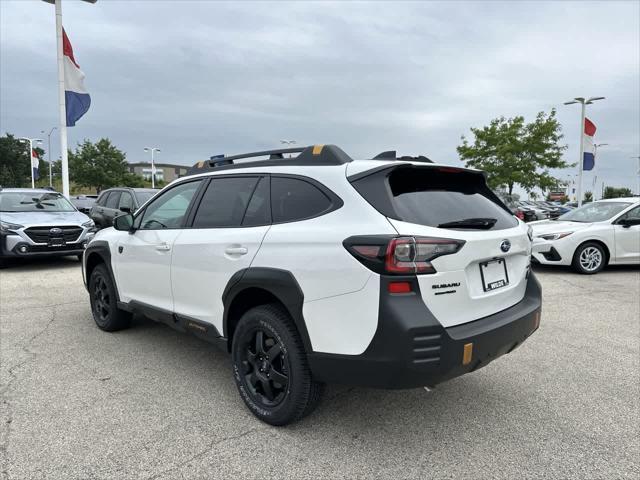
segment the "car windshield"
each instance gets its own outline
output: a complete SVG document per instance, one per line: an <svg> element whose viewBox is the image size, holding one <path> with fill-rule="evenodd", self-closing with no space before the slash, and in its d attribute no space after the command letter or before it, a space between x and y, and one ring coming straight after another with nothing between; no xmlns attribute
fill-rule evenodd
<svg viewBox="0 0 640 480"><path fill-rule="evenodd" d="M59 193L39 192L2 192L0 195L0 212L40 212L44 211L57 212L71 212L76 211L75 207L63 196Z"/></svg>
<svg viewBox="0 0 640 480"><path fill-rule="evenodd" d="M559 216L557 220L564 221L582 222L585 223L598 222L608 220L632 204L625 202L593 202Z"/></svg>

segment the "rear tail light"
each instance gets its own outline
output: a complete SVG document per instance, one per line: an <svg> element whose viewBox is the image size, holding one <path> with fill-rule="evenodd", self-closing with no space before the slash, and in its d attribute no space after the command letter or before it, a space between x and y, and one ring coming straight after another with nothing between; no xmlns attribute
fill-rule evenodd
<svg viewBox="0 0 640 480"><path fill-rule="evenodd" d="M364 237L352 237L344 241L344 245L353 256L370 269L381 274L411 275L418 274L429 274L437 272L431 262L438 257L456 253L461 249L465 242L460 240L428 237L400 237L378 236L368 236Z"/></svg>
<svg viewBox="0 0 640 480"><path fill-rule="evenodd" d="M523 211L518 209L515 213L515 216L521 220L524 220L525 218Z"/></svg>

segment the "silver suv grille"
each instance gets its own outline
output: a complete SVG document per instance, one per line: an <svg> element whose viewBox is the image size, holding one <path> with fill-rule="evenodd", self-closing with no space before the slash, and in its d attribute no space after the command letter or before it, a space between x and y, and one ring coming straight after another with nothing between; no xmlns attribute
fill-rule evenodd
<svg viewBox="0 0 640 480"><path fill-rule="evenodd" d="M24 230L25 234L35 243L48 243L53 238L63 238L66 243L75 242L79 237L83 231L82 227L76 226L40 226L36 227L30 227ZM61 233L52 233L51 229L59 229Z"/></svg>

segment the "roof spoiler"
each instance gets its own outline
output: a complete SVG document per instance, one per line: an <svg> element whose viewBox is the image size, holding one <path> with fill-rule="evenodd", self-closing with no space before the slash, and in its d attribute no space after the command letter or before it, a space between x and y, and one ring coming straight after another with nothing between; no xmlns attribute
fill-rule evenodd
<svg viewBox="0 0 640 480"><path fill-rule="evenodd" d="M388 160L411 161L429 163L435 163L427 157L422 155L416 156L404 156L398 157L396 151L384 151L373 157L373 160Z"/></svg>
<svg viewBox="0 0 640 480"><path fill-rule="evenodd" d="M215 156L208 160L198 162L186 173L189 175L202 173L208 170L215 169L239 167L258 166L267 164L272 165L277 165L281 163L285 165L340 165L354 161L345 152L335 145L313 145L306 147L287 148L246 153L229 156ZM250 162L235 163L236 160L246 159L269 156L269 159ZM299 154L294 157L289 158L284 155L289 154Z"/></svg>

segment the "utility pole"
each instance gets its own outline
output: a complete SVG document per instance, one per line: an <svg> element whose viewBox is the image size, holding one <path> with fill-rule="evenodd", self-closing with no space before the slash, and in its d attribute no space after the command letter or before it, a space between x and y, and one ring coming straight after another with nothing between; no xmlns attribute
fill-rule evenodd
<svg viewBox="0 0 640 480"><path fill-rule="evenodd" d="M581 104L581 116L579 136L579 144L580 146L579 151L578 174L577 196L578 206L579 208L582 204L582 175L583 169L584 147L584 137L586 105L594 103L595 101L605 99L605 97L591 97L585 100L585 97L575 97L573 101L564 102L564 105L567 105L579 103Z"/></svg>

